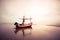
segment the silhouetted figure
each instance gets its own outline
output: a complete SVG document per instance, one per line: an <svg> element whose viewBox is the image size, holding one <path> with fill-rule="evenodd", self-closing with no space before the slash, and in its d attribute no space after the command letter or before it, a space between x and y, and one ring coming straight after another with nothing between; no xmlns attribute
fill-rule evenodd
<svg viewBox="0 0 60 40"><path fill-rule="evenodd" d="M23 16L23 20L22 24L24 25L25 20L25 16Z"/></svg>

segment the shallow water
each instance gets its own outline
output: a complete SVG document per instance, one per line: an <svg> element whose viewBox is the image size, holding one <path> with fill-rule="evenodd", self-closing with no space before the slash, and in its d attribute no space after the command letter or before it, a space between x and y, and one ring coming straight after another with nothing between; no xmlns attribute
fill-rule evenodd
<svg viewBox="0 0 60 40"><path fill-rule="evenodd" d="M9 24L11 23L6 24L8 23L4 23L2 24L1 22L0 27L0 40L60 40L60 27L53 26L41 25L32 25L32 30L31 28L23 29L16 30L14 24Z"/></svg>

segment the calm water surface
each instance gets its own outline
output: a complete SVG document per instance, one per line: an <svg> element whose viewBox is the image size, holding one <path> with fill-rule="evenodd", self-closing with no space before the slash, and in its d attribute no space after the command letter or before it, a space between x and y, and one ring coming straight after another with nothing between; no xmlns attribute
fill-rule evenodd
<svg viewBox="0 0 60 40"><path fill-rule="evenodd" d="M32 28L22 29L15 29L15 28L14 24L10 24L4 23L2 24L1 22L0 27L0 40L60 40L60 27L53 26L41 25L32 25Z"/></svg>

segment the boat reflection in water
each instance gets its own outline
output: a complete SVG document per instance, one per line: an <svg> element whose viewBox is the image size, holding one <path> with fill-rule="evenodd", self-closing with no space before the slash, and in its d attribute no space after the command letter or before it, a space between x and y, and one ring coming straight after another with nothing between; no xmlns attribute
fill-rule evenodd
<svg viewBox="0 0 60 40"><path fill-rule="evenodd" d="M60 40L60 27L51 26L41 25L33 25L30 27L25 28L27 27L24 28L20 28L22 27L16 28L18 27L14 25L9 23L10 24L0 24L0 40Z"/></svg>
<svg viewBox="0 0 60 40"><path fill-rule="evenodd" d="M27 35L25 34L25 30L29 29L30 30L30 34L29 32L30 36L31 34L32 27L18 27L20 28L16 27L14 33L16 34L20 31L22 31L23 36Z"/></svg>
<svg viewBox="0 0 60 40"><path fill-rule="evenodd" d="M20 24L16 22L14 24L16 27L14 32L15 32L16 35L18 31L22 31L24 37L25 35L25 34L24 30L28 29L32 29L31 25L32 26L31 18L25 18L25 16L23 16L22 21L22 23ZM25 25L25 20L30 20L30 23L26 24Z"/></svg>

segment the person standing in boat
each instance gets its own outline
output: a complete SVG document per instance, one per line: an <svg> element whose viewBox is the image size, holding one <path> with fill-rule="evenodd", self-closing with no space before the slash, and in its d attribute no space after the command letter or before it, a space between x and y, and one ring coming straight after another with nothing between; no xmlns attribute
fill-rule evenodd
<svg viewBox="0 0 60 40"><path fill-rule="evenodd" d="M22 24L24 25L25 20L25 16L23 16L23 20Z"/></svg>

